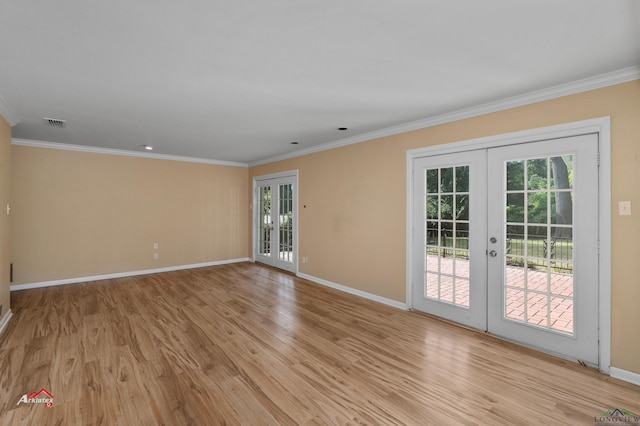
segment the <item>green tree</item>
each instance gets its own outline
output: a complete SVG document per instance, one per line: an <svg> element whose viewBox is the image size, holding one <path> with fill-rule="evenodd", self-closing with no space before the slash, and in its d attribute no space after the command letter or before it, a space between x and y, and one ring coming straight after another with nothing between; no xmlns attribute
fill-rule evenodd
<svg viewBox="0 0 640 426"><path fill-rule="evenodd" d="M568 225L572 224L572 195L570 191L554 191L555 211L555 223L560 224ZM562 157L551 157L551 169L554 182L554 188L557 190L571 189L569 171L566 163ZM571 236L571 228L555 227L553 238L566 238Z"/></svg>

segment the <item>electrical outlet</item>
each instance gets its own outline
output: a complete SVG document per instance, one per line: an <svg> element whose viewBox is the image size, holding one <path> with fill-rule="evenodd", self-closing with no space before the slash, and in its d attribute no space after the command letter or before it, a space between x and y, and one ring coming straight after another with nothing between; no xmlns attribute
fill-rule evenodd
<svg viewBox="0 0 640 426"><path fill-rule="evenodd" d="M159 245L156 241L153 245L153 249L156 250L159 248Z"/></svg>
<svg viewBox="0 0 640 426"><path fill-rule="evenodd" d="M153 260L157 260L159 259L159 255L158 253L154 253L153 258L155 259Z"/></svg>

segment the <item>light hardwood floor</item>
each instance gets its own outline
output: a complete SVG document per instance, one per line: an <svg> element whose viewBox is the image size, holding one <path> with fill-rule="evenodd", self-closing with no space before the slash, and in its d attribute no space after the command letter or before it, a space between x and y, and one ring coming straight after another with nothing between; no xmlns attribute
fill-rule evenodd
<svg viewBox="0 0 640 426"><path fill-rule="evenodd" d="M13 318L0 338L0 425L88 425L343 424L406 424L411 425L496 424L594 424L594 417L615 406L640 414L640 387L612 379L596 371L416 313L406 312L326 288L272 269L246 263L22 291L12 293ZM22 395L45 388L54 396L54 405L17 404Z"/></svg>

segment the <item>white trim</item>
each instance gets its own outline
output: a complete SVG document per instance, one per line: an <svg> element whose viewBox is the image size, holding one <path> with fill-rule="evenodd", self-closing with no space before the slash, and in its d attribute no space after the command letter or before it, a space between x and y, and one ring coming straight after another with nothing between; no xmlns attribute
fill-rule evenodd
<svg viewBox="0 0 640 426"><path fill-rule="evenodd" d="M207 164L237 167L248 167L247 163L227 161L204 159L192 157L181 156L132 151L116 149L95 147L80 145L67 144L51 142L12 138L12 145L53 149L75 151L102 154L148 158L166 160Z"/></svg>
<svg viewBox="0 0 640 426"><path fill-rule="evenodd" d="M4 317L0 321L0 335L1 335L12 316L13 315L11 309L9 309L6 313Z"/></svg>
<svg viewBox="0 0 640 426"><path fill-rule="evenodd" d="M634 66L556 86L471 107L452 112L446 113L415 121L382 129L308 148L251 162L248 166L255 166L296 157L384 137L456 121L544 101L583 92L635 80L640 78L640 67Z"/></svg>
<svg viewBox="0 0 640 426"><path fill-rule="evenodd" d="M422 157L479 149L485 149L502 146L594 133L598 133L600 146L599 191L599 231L600 241L599 298L599 370L609 375L611 358L611 169L610 116L598 118L491 136L422 148L407 151L407 179L406 198L407 202L406 223L406 267L407 307L412 308L412 251L411 240L413 236L412 228L413 220L413 160Z"/></svg>
<svg viewBox="0 0 640 426"><path fill-rule="evenodd" d="M173 266L146 270L142 270L91 276L56 280L13 285L9 287L11 291L30 289L60 285L103 280L134 276L151 274L204 267L251 261L250 258L239 258L194 264Z"/></svg>
<svg viewBox="0 0 640 426"><path fill-rule="evenodd" d="M393 307L399 309L406 310L408 309L406 304L395 300L386 298L370 293L332 282L326 280L302 273L298 273L297 276L312 282L360 297L367 299Z"/></svg>
<svg viewBox="0 0 640 426"><path fill-rule="evenodd" d="M9 124L12 127L21 122L10 106L2 96L0 93L0 113Z"/></svg>
<svg viewBox="0 0 640 426"><path fill-rule="evenodd" d="M531 142L536 141L541 141L601 132L609 128L610 117L603 117L567 123L495 135L432 146L414 149L408 151L408 155L413 159L425 156L429 156L455 153L463 151L492 148Z"/></svg>
<svg viewBox="0 0 640 426"><path fill-rule="evenodd" d="M291 170L280 172L264 175L256 176L255 175L253 179L256 181L260 181L280 178L287 177L298 177L298 169L293 169L295 170Z"/></svg>
<svg viewBox="0 0 640 426"><path fill-rule="evenodd" d="M611 255L612 251L611 244L611 172L612 168L611 159L611 125L609 117L604 117L600 125L599 133L599 154L600 158L599 177L599 222L598 227L600 247L599 270L599 286L600 290L599 299L599 365L600 371L606 374L610 374L611 366Z"/></svg>
<svg viewBox="0 0 640 426"><path fill-rule="evenodd" d="M414 186L414 170L413 163L414 157L411 151L407 151L406 158L406 223L405 246L405 279L406 301L406 305L409 310L414 306L413 299L413 251L412 247L414 230L413 223L413 216L414 202L413 198Z"/></svg>
<svg viewBox="0 0 640 426"><path fill-rule="evenodd" d="M640 386L640 374L613 367L610 367L610 373L611 377L631 383Z"/></svg>

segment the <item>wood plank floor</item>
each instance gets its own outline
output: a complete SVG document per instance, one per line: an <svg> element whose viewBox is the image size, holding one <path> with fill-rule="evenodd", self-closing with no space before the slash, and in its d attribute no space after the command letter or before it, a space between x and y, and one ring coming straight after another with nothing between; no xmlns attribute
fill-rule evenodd
<svg viewBox="0 0 640 426"><path fill-rule="evenodd" d="M449 424L594 424L594 417L615 406L640 414L640 387L612 379L596 371L416 313L407 312L332 290L259 265L246 263L22 291L12 293L13 318L0 338L0 425L86 425L347 424ZM54 405L18 403L22 395L44 388L54 396Z"/></svg>

